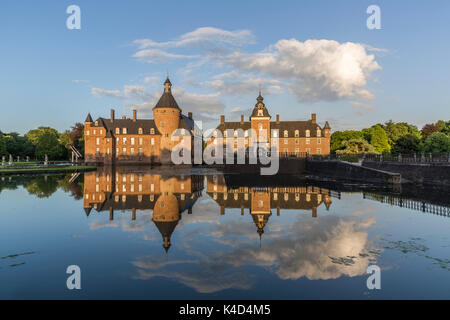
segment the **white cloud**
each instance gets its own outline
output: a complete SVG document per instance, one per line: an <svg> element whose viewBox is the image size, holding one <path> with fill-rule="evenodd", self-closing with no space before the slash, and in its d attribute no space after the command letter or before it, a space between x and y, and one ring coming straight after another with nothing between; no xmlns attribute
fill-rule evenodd
<svg viewBox="0 0 450 320"><path fill-rule="evenodd" d="M290 83L288 87L291 93L296 94L300 100L313 101L323 100L330 101L343 99L360 98L368 100L373 99L373 94L365 88L368 79L373 71L380 69L373 55L367 54L364 45L350 42L342 43L331 40L307 40L303 42L293 39L288 40L280 40L274 45L263 51L255 53L247 53L240 51L235 51L228 55L221 57L219 63L233 66L242 72L254 72L261 75L271 76L279 80L284 80Z"/></svg>
<svg viewBox="0 0 450 320"><path fill-rule="evenodd" d="M121 93L120 90L107 90L99 88L92 88L91 91L92 94L96 96L101 97L105 96L119 98L121 97Z"/></svg>
<svg viewBox="0 0 450 320"><path fill-rule="evenodd" d="M133 42L138 45L139 49L152 48L173 48L190 46L203 47L203 48L210 47L217 47L221 45L241 46L248 43L252 43L254 41L252 32L248 30L241 30L229 31L212 27L202 27L182 35L176 40L164 42L157 42L150 39L138 39Z"/></svg>
<svg viewBox="0 0 450 320"><path fill-rule="evenodd" d="M141 50L137 52L132 56L136 58L137 58L149 63L163 62L169 59L189 59L197 57L195 56L186 55L170 53L162 50L156 49L144 49L146 50Z"/></svg>

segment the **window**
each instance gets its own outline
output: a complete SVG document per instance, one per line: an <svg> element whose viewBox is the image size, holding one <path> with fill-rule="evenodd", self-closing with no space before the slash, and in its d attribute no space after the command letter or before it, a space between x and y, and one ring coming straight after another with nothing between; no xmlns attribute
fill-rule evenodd
<svg viewBox="0 0 450 320"><path fill-rule="evenodd" d="M295 130L295 137L299 137L299 130Z"/></svg>
<svg viewBox="0 0 450 320"><path fill-rule="evenodd" d="M130 151L131 155L134 155L134 148L131 148Z"/></svg>
<svg viewBox="0 0 450 320"><path fill-rule="evenodd" d="M247 137L248 137L248 130L245 130L244 136Z"/></svg>
<svg viewBox="0 0 450 320"><path fill-rule="evenodd" d="M138 130L138 134L143 134L143 132L142 128L139 128Z"/></svg>
<svg viewBox="0 0 450 320"><path fill-rule="evenodd" d="M150 130L150 134L155 134L155 132L154 128L151 128Z"/></svg>
<svg viewBox="0 0 450 320"><path fill-rule="evenodd" d="M116 155L120 154L119 153L119 148L116 148Z"/></svg>
<svg viewBox="0 0 450 320"><path fill-rule="evenodd" d="M140 156L144 155L143 154L143 149L141 148L139 148L139 152L138 150Z"/></svg>
<svg viewBox="0 0 450 320"><path fill-rule="evenodd" d="M288 139L284 139L284 144L288 144Z"/></svg>
<svg viewBox="0 0 450 320"><path fill-rule="evenodd" d="M276 193L273 194L273 198L276 202L278 199L278 194Z"/></svg>
<svg viewBox="0 0 450 320"><path fill-rule="evenodd" d="M126 148L123 148L122 150L122 154L125 155L126 155Z"/></svg>
<svg viewBox="0 0 450 320"><path fill-rule="evenodd" d="M258 110L258 116L263 116L263 110Z"/></svg>
<svg viewBox="0 0 450 320"><path fill-rule="evenodd" d="M98 121L95 121L95 126L98 126Z"/></svg>
<svg viewBox="0 0 450 320"><path fill-rule="evenodd" d="M100 134L102 135L103 134L103 130L101 128L100 130Z"/></svg>
<svg viewBox="0 0 450 320"><path fill-rule="evenodd" d="M96 134L96 130L94 128L93 132L94 136Z"/></svg>
<svg viewBox="0 0 450 320"><path fill-rule="evenodd" d="M259 208L262 208L263 206L263 201L261 200L259 200L258 204Z"/></svg>
<svg viewBox="0 0 450 320"><path fill-rule="evenodd" d="M272 136L276 138L277 136L278 138L278 131L277 130L273 130L272 132Z"/></svg>
<svg viewBox="0 0 450 320"><path fill-rule="evenodd" d="M131 139L131 145L134 145L135 143L135 139L133 136Z"/></svg>
<svg viewBox="0 0 450 320"><path fill-rule="evenodd" d="M119 144L120 140L120 139L118 136L116 139L116 144Z"/></svg>
<svg viewBox="0 0 450 320"><path fill-rule="evenodd" d="M319 137L317 140L317 144L321 144L321 139Z"/></svg>
<svg viewBox="0 0 450 320"><path fill-rule="evenodd" d="M139 145L142 145L143 143L143 138L139 138Z"/></svg>
<svg viewBox="0 0 450 320"><path fill-rule="evenodd" d="M154 145L155 143L155 139L153 138L151 138L151 145Z"/></svg>
<svg viewBox="0 0 450 320"><path fill-rule="evenodd" d="M151 192L154 192L154 184L151 184L150 189Z"/></svg>
<svg viewBox="0 0 450 320"><path fill-rule="evenodd" d="M115 131L116 134L120 134L120 128L116 128Z"/></svg>
<svg viewBox="0 0 450 320"><path fill-rule="evenodd" d="M110 148L107 148L107 155L110 155Z"/></svg>
<svg viewBox="0 0 450 320"><path fill-rule="evenodd" d="M321 154L321 149L319 148L317 148L317 154L321 155L319 154Z"/></svg>
<svg viewBox="0 0 450 320"><path fill-rule="evenodd" d="M134 185L133 183L130 187L130 191L133 192L134 192Z"/></svg>
<svg viewBox="0 0 450 320"><path fill-rule="evenodd" d="M122 131L123 134L127 134L127 128L123 128Z"/></svg>
<svg viewBox="0 0 450 320"><path fill-rule="evenodd" d="M317 137L321 137L321 130L319 129L317 129Z"/></svg>
<svg viewBox="0 0 450 320"><path fill-rule="evenodd" d="M99 148L96 148L96 153L99 154L100 150Z"/></svg>
<svg viewBox="0 0 450 320"><path fill-rule="evenodd" d="M142 184L139 184L138 187L139 192L142 192Z"/></svg>
<svg viewBox="0 0 450 320"><path fill-rule="evenodd" d="M284 130L284 137L288 137L288 131L286 130Z"/></svg>
<svg viewBox="0 0 450 320"><path fill-rule="evenodd" d="M100 145L100 138L96 138L96 145Z"/></svg>
<svg viewBox="0 0 450 320"><path fill-rule="evenodd" d="M134 182L134 174L131 174L130 177L130 181L133 182Z"/></svg>
<svg viewBox="0 0 450 320"><path fill-rule="evenodd" d="M140 173L138 176L138 181L141 182L143 181L143 175Z"/></svg>
<svg viewBox="0 0 450 320"><path fill-rule="evenodd" d="M306 139L306 144L310 145L308 144L310 144L310 139Z"/></svg>
<svg viewBox="0 0 450 320"><path fill-rule="evenodd" d="M126 182L126 175L125 173L122 177L122 182Z"/></svg>
<svg viewBox="0 0 450 320"><path fill-rule="evenodd" d="M87 130L86 132L85 130L85 135L89 135L89 130Z"/></svg>
<svg viewBox="0 0 450 320"><path fill-rule="evenodd" d="M127 143L127 138L125 137L123 137L122 141L125 146Z"/></svg>
<svg viewBox="0 0 450 320"><path fill-rule="evenodd" d="M236 129L234 132L234 137L237 137L238 136L238 132Z"/></svg>
<svg viewBox="0 0 450 320"><path fill-rule="evenodd" d="M310 137L310 130L306 130L305 135L306 133L306 137Z"/></svg>

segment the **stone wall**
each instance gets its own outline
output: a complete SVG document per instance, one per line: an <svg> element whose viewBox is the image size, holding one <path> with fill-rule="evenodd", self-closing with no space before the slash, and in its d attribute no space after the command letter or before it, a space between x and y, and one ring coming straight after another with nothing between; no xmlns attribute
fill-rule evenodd
<svg viewBox="0 0 450 320"><path fill-rule="evenodd" d="M366 167L393 172L400 173L402 176L403 182L408 182L424 184L443 185L450 185L450 165L448 164L433 163L429 164L414 164L402 163L386 162L368 161L364 161L363 164Z"/></svg>
<svg viewBox="0 0 450 320"><path fill-rule="evenodd" d="M383 184L389 183L390 184L401 183L402 179L400 174L365 167L350 163L338 161L326 161L306 160L306 173L309 175L319 179L338 180L346 180L350 181Z"/></svg>

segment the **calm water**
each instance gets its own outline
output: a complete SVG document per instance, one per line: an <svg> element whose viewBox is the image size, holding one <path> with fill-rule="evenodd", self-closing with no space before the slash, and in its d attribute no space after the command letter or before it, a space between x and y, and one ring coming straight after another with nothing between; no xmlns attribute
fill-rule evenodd
<svg viewBox="0 0 450 320"><path fill-rule="evenodd" d="M64 175L0 177L0 298L7 299L61 298L66 299L93 298L192 299L289 299L316 298L322 299L435 298L450 298L450 201L447 190L393 189L358 185L318 183L291 176L265 179L261 177L238 175L224 175L218 172L185 169L173 170L161 169L149 171L136 168L103 169L78 176ZM66 267L77 264L81 269L81 290L68 290L66 286ZM381 268L381 290L368 290L366 268L374 263Z"/></svg>

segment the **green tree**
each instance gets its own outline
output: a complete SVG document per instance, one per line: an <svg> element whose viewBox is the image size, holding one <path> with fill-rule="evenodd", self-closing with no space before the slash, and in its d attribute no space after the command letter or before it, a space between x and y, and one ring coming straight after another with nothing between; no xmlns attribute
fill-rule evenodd
<svg viewBox="0 0 450 320"><path fill-rule="evenodd" d="M450 152L450 137L445 134L441 132L436 132L432 134L425 140L424 145L424 151L428 153L441 153Z"/></svg>
<svg viewBox="0 0 450 320"><path fill-rule="evenodd" d="M64 154L64 149L60 143L58 134L48 131L50 132L46 132L40 136L37 142L36 149L36 157L39 159L43 159L47 154L50 159L60 159Z"/></svg>
<svg viewBox="0 0 450 320"><path fill-rule="evenodd" d="M0 132L0 158L1 156L5 156L7 155L7 151L5 138L3 134L3 133Z"/></svg>
<svg viewBox="0 0 450 320"><path fill-rule="evenodd" d="M406 135L401 137L397 139L394 145L391 150L392 153L403 153L407 154L412 153L417 153L421 152L422 147L421 140L416 136L412 134L408 134Z"/></svg>
<svg viewBox="0 0 450 320"><path fill-rule="evenodd" d="M36 129L30 130L26 135L27 138L35 145L37 145L40 137L41 136L45 133L52 133L58 135L59 135L58 131L57 130L50 127L45 127L41 126Z"/></svg>
<svg viewBox="0 0 450 320"><path fill-rule="evenodd" d="M359 131L349 130L345 130L347 131L338 131L334 132L331 136L330 146L331 150L332 153L336 153L337 150L341 150L345 148L344 144L343 143L350 140L355 139L363 139L363 134Z"/></svg>
<svg viewBox="0 0 450 320"><path fill-rule="evenodd" d="M344 149L335 151L338 154L350 154L371 153L376 153L376 151L374 147L365 140L361 138L357 139L353 139L349 140L343 142L344 148Z"/></svg>
<svg viewBox="0 0 450 320"><path fill-rule="evenodd" d="M364 135L367 139L366 140L373 146L377 153L389 153L391 148L388 141L388 137L386 133L386 132L381 125L376 125L368 129L363 130Z"/></svg>
<svg viewBox="0 0 450 320"><path fill-rule="evenodd" d="M13 132L8 134L4 137L5 139L6 146L7 152L8 154L12 154L14 156L19 156L23 158L26 156L34 156L34 147L32 144L26 137L22 136L15 132Z"/></svg>
<svg viewBox="0 0 450 320"><path fill-rule="evenodd" d="M385 130L388 137L388 142L391 147L396 143L398 139L409 134L415 136L420 139L421 137L421 133L416 126L408 124L409 123L404 122L400 122L396 123L391 120L390 120L383 125L382 126L384 130Z"/></svg>

